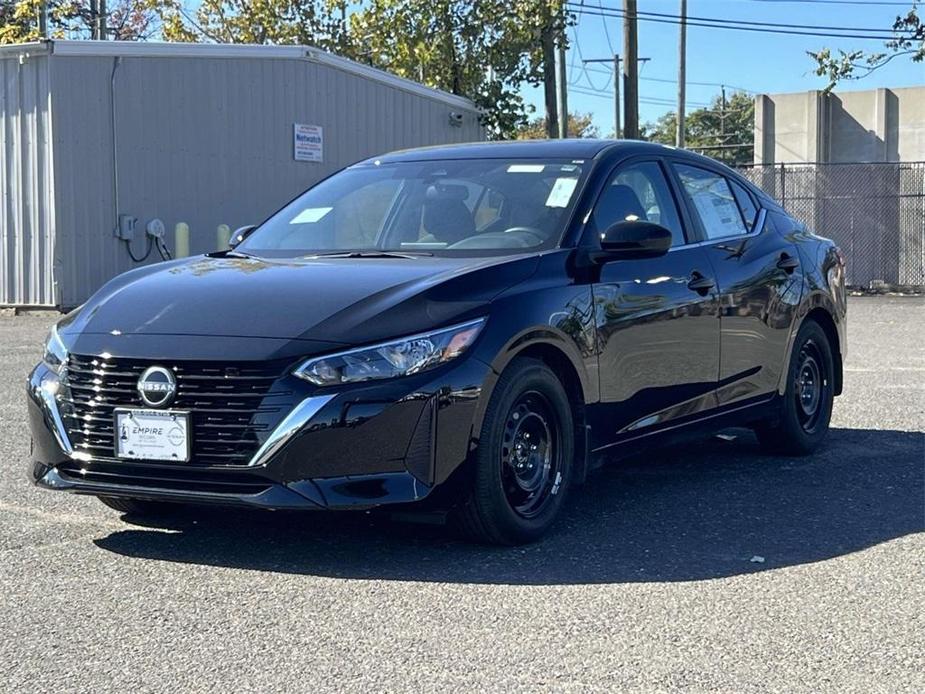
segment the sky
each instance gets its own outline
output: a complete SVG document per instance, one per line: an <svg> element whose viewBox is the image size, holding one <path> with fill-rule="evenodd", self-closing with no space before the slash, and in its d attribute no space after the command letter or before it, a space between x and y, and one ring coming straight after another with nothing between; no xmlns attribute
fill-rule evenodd
<svg viewBox="0 0 925 694"><path fill-rule="evenodd" d="M813 74L814 62L805 53L827 47L834 49L881 51L884 45L878 41L773 34L687 26L687 110L707 104L719 92L721 83L760 94L824 89L828 81ZM688 0L688 16L777 23L884 29L890 29L896 16L907 12L913 0L903 2L796 0ZM582 59L606 58L622 51L623 26L620 18L581 14L569 34L571 46L567 55L567 78L574 88L569 90L569 111L591 113L603 137L611 133L614 127L612 84L610 64L591 64L582 69ZM677 97L678 25L638 21L639 58L651 58L640 67L640 122L653 121L667 111L674 110ZM925 63L914 63L907 57L899 57L862 80L843 83L839 90L850 90L925 85ZM638 0L638 11L678 15L680 0ZM543 96L540 88L527 87L522 95L543 114ZM622 8L622 0L583 0L591 12L600 7ZM582 0L569 0L580 5ZM716 83L698 85L693 82Z"/></svg>

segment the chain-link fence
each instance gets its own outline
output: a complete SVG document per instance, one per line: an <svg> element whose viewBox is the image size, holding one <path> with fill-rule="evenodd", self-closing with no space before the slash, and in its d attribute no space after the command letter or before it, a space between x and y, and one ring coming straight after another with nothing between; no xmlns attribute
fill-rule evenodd
<svg viewBox="0 0 925 694"><path fill-rule="evenodd" d="M792 214L817 233L834 240L847 256L847 276L849 285L868 288L879 284L925 287L925 162L898 163L794 164L759 165L740 167L740 172L776 199Z"/></svg>

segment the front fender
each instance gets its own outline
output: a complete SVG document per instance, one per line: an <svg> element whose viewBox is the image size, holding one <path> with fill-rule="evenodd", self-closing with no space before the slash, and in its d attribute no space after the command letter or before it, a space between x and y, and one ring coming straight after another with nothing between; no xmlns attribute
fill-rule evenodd
<svg viewBox="0 0 925 694"><path fill-rule="evenodd" d="M488 404L501 373L516 357L525 355L545 360L567 385L576 388L584 405L600 400L597 370L597 345L593 296L590 285L573 283L565 274L563 259L558 252L546 257L535 275L507 292L493 303L490 317L475 356L492 368L484 384L474 416L473 431L476 438L481 429Z"/></svg>

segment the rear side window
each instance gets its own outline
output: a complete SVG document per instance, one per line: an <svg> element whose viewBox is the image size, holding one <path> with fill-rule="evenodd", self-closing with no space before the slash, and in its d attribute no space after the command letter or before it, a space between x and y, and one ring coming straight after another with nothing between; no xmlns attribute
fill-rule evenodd
<svg viewBox="0 0 925 694"><path fill-rule="evenodd" d="M693 204L708 240L747 234L749 230L746 226L741 211L727 179L721 175L705 169L684 165L675 165L675 169L687 194Z"/></svg>
<svg viewBox="0 0 925 694"><path fill-rule="evenodd" d="M746 226L749 232L753 231L758 215L758 209L752 197L744 187L732 179L730 182L733 192L742 214Z"/></svg>

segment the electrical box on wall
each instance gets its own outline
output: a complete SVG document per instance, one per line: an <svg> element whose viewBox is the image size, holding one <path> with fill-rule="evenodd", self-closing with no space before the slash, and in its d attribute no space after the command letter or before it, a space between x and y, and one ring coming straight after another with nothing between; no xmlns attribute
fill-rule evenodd
<svg viewBox="0 0 925 694"><path fill-rule="evenodd" d="M135 228L137 224L137 218L133 216L124 214L119 216L119 224L115 232L116 237L123 240L130 241L134 239L135 232Z"/></svg>

